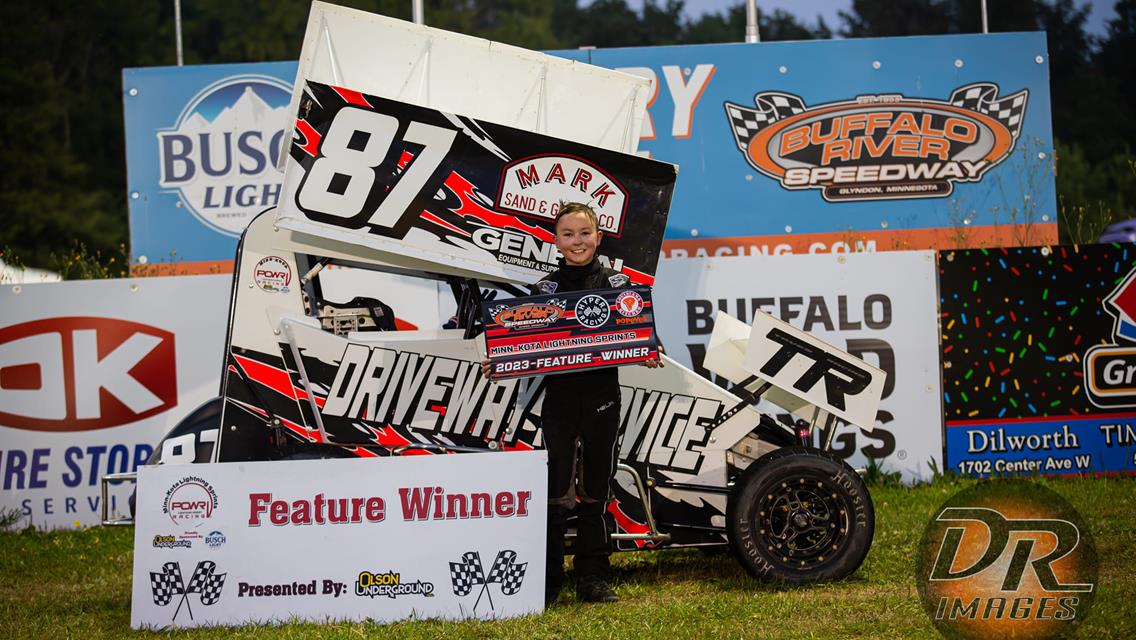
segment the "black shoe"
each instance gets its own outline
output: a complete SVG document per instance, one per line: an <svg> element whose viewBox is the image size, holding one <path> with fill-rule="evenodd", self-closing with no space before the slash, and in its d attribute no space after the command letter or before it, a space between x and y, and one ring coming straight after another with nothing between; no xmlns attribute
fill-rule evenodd
<svg viewBox="0 0 1136 640"><path fill-rule="evenodd" d="M577 599L583 602L596 603L611 603L618 602L620 599L607 583L602 578L590 577L581 579L578 583L576 589Z"/></svg>

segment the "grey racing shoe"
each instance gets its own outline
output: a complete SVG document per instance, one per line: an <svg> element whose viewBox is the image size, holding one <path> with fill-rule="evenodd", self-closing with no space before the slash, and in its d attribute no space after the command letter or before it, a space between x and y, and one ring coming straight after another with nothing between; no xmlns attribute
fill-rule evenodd
<svg viewBox="0 0 1136 640"><path fill-rule="evenodd" d="M591 576L580 578L577 584L576 591L577 599L583 602L594 603L611 603L618 602L620 599L603 578Z"/></svg>

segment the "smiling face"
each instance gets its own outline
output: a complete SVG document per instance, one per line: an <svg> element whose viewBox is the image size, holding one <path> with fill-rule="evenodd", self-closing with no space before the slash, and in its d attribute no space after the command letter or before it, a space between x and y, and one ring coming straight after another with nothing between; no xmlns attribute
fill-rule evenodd
<svg viewBox="0 0 1136 640"><path fill-rule="evenodd" d="M573 212L561 216L556 223L556 246L564 257L567 265L582 266L590 263L602 238L602 232L598 231L595 225L585 212Z"/></svg>

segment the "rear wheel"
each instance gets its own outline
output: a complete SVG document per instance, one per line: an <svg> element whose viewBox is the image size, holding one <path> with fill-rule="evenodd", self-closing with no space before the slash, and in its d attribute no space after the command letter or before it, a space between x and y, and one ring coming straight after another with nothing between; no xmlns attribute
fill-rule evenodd
<svg viewBox="0 0 1136 640"><path fill-rule="evenodd" d="M727 510L728 539L732 550L749 573L758 578L800 583L840 579L852 574L860 565L869 551L874 533L874 509L866 486L853 469L830 454L806 447L786 447L772 452L752 463L737 481L729 499Z"/></svg>

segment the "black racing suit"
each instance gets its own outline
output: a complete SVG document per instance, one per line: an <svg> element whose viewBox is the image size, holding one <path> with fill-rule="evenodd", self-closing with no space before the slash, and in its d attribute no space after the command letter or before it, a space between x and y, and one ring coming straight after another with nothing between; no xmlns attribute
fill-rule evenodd
<svg viewBox="0 0 1136 640"><path fill-rule="evenodd" d="M577 579L596 578L608 580L610 544L604 519L610 484L615 472L620 408L620 390L617 367L547 376L541 413L543 438L549 459L546 601L554 598L562 586L565 549L566 517L575 506L577 533L574 550ZM546 294L568 291L624 287L631 284L627 275L604 267L594 259L586 266L567 265L561 262L561 268L532 287L537 293Z"/></svg>

